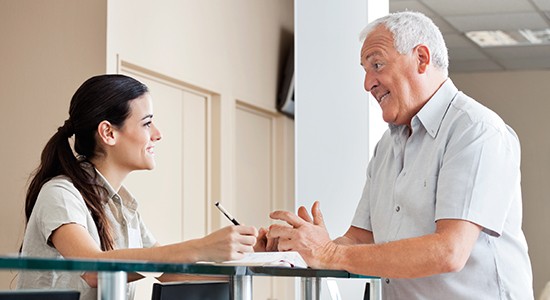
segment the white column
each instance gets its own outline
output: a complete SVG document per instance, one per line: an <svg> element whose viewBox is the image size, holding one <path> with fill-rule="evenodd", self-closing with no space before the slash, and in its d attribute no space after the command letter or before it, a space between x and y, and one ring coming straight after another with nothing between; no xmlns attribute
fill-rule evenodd
<svg viewBox="0 0 550 300"><path fill-rule="evenodd" d="M381 120L381 115L377 108L363 88L364 71L360 65L360 50L362 45L359 39L359 33L369 21L387 14L389 6L388 0L350 1L309 0L295 1L295 83L296 204L296 210L301 204L309 208L315 200L321 201L321 206L329 232L332 238L342 235L349 227L363 188L368 160L378 139L387 126ZM345 283L346 287L345 291L341 289L343 299L355 299L357 294L361 294L364 283L359 284L355 283L355 288L349 287L350 283ZM322 293L322 298L327 297L326 293ZM346 293L352 294L349 298Z"/></svg>
<svg viewBox="0 0 550 300"><path fill-rule="evenodd" d="M302 205L309 207L315 200L319 200L332 238L341 235L349 226L363 187L370 148L374 147L375 142L370 138L380 126L384 130L386 126L378 121L382 118L377 111L375 116L369 116L369 97L363 86L364 71L360 65L360 50L362 45L358 37L368 20L385 14L388 10L388 1L338 1L300 0L295 2L295 80L296 178L296 208Z"/></svg>

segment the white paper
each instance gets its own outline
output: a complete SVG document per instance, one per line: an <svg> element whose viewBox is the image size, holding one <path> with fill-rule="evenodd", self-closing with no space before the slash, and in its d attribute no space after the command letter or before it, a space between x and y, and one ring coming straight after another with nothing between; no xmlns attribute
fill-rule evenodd
<svg viewBox="0 0 550 300"><path fill-rule="evenodd" d="M234 265L257 266L282 266L298 268L307 268L307 264L298 252L292 251L288 251L286 252L263 252L247 253L242 259L222 262L222 264L227 265Z"/></svg>

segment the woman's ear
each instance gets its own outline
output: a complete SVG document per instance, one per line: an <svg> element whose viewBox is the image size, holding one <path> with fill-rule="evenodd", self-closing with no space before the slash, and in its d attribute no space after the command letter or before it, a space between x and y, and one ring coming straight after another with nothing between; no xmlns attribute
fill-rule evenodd
<svg viewBox="0 0 550 300"><path fill-rule="evenodd" d="M109 122L104 120L104 121L100 122L98 126L97 132L98 132L99 139L103 144L112 146L116 144L116 138L115 129L113 125Z"/></svg>
<svg viewBox="0 0 550 300"><path fill-rule="evenodd" d="M425 45L421 44L417 46L416 46L414 50L415 55L418 63L418 71L420 74L424 74L431 63L431 56L430 49Z"/></svg>

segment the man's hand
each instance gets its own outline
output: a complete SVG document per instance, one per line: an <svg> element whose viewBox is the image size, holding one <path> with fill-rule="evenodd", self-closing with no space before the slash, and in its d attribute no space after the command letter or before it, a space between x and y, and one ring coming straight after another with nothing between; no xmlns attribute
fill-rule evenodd
<svg viewBox="0 0 550 300"><path fill-rule="evenodd" d="M278 239L276 238L270 238L268 235L268 230L263 227L259 229L257 238L256 243L254 246L254 252L269 252L278 251Z"/></svg>
<svg viewBox="0 0 550 300"><path fill-rule="evenodd" d="M313 205L311 211L312 216L309 215L305 207L300 207L297 215L287 211L275 211L270 214L271 219L284 221L290 226L279 224L271 225L268 234L268 238L274 239L278 239L278 251L298 251L310 266L316 268L331 268L329 263L335 251L338 246L332 242L326 229L321 211L317 200Z"/></svg>

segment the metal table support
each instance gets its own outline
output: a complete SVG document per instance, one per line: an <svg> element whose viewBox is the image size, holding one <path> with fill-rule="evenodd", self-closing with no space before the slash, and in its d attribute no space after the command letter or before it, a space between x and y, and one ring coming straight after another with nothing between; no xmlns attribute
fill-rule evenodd
<svg viewBox="0 0 550 300"><path fill-rule="evenodd" d="M306 300L320 300L321 282L321 278L319 277L302 277L301 280L301 299Z"/></svg>
<svg viewBox="0 0 550 300"><path fill-rule="evenodd" d="M232 290L233 298L231 299L240 300L252 300L253 293L252 292L253 288L252 281L252 275L235 275L231 277Z"/></svg>
<svg viewBox="0 0 550 300"><path fill-rule="evenodd" d="M369 289L369 299L382 299L382 284L380 279L370 279L368 280L370 288Z"/></svg>
<svg viewBox="0 0 550 300"><path fill-rule="evenodd" d="M107 299L111 300L125 300L127 297L127 273L122 271L116 271L114 272L99 272L98 277L98 287L97 300L105 300Z"/></svg>

